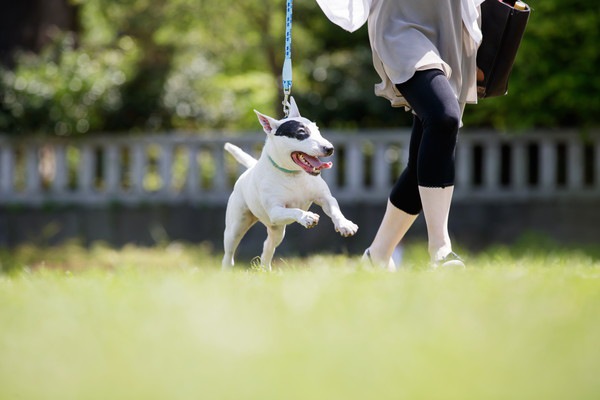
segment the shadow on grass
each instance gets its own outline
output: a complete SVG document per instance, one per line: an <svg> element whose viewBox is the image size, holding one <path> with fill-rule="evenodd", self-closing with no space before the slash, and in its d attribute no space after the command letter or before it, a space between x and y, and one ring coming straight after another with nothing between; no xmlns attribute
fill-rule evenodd
<svg viewBox="0 0 600 400"><path fill-rule="evenodd" d="M93 269L112 270L119 268L138 268L150 270L173 268L213 268L217 267L212 247L206 243L192 245L178 242L174 242L148 247L129 245L118 248L111 247L105 243L98 242L86 247L76 240L59 245L53 246L43 246L26 244L13 248L0 248L0 274L11 275L26 271L33 271L41 269L60 270L75 272Z"/></svg>
<svg viewBox="0 0 600 400"><path fill-rule="evenodd" d="M546 257L550 255L563 255L574 254L583 255L588 257L595 261L600 260L600 248L596 245L585 244L579 245L571 243L562 243L540 233L527 233L518 238L513 244L509 245L504 244L491 246L484 251L486 253L493 253L499 251L506 252L515 258L522 258L531 256L540 257Z"/></svg>

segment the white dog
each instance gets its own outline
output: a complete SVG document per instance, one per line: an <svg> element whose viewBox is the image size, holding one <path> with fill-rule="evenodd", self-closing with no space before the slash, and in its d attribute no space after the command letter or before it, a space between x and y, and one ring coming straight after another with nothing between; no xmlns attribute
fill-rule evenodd
<svg viewBox="0 0 600 400"><path fill-rule="evenodd" d="M237 161L248 168L238 179L227 204L224 239L224 256L222 264L224 269L232 267L236 250L241 240L252 225L259 221L267 227L268 236L264 244L260 263L269 269L276 248L284 238L286 225L296 222L307 228L314 227L319 221L319 215L308 210L312 203L317 203L332 220L336 231L345 237L354 235L358 229L357 225L344 217L336 200L332 195L326 183L320 176L321 170L331 168L332 162L322 162L318 157L332 156L334 149L333 145L322 137L316 124L301 116L292 97L289 118L277 120L255 111L262 126L267 135L261 156L258 161L238 147L229 143L225 143L225 149L232 154Z"/></svg>

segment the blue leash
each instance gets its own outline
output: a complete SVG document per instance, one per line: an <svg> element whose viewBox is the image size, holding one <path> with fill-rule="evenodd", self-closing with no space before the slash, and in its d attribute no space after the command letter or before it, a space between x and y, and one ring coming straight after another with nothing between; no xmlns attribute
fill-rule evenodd
<svg viewBox="0 0 600 400"><path fill-rule="evenodd" d="M292 26L292 4L293 0L287 0L286 11L286 23L285 46L285 58L282 73L282 82L284 98L283 103L283 110L286 118L288 117L290 108L289 97L291 93L292 81L292 62L291 58Z"/></svg>

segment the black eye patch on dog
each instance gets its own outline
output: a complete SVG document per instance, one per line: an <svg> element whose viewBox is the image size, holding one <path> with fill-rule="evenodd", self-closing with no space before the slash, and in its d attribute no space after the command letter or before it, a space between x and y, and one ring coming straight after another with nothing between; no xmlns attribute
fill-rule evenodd
<svg viewBox="0 0 600 400"><path fill-rule="evenodd" d="M297 121L292 120L285 122L279 126L275 133L275 136L283 136L299 140L300 141L307 139L310 135L310 130L303 124Z"/></svg>

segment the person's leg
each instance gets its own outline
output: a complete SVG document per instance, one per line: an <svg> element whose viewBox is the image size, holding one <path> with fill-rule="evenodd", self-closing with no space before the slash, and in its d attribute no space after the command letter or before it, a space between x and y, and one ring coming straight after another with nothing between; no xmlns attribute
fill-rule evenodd
<svg viewBox="0 0 600 400"><path fill-rule="evenodd" d="M443 188L419 186L419 189L423 203L428 236L428 248L431 259L434 263L443 259L452 252L452 246L448 231L448 222L450 206L453 193L453 185Z"/></svg>
<svg viewBox="0 0 600 400"><path fill-rule="evenodd" d="M418 215L409 214L396 207L388 200L385 213L376 235L373 241L367 250L366 254L372 263L381 266L390 270L394 270L396 266L392 259L393 252L417 217Z"/></svg>
<svg viewBox="0 0 600 400"><path fill-rule="evenodd" d="M417 167L418 190L419 192L427 227L430 256L434 262L442 259L452 252L452 248L448 232L448 219L453 191L455 173L454 164L454 157L461 112L460 106L445 75L439 70L418 71L409 81L397 86L423 124L423 133L419 148Z"/></svg>
<svg viewBox="0 0 600 400"><path fill-rule="evenodd" d="M406 167L396 182L390 194L384 216L375 237L367 250L372 263L394 270L395 266L391 258L394 250L417 218L421 210L421 203L417 180L417 163L420 143L422 136L422 124L416 116L414 118L409 149L409 158Z"/></svg>

